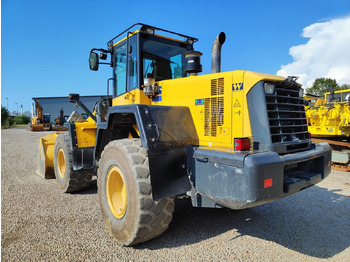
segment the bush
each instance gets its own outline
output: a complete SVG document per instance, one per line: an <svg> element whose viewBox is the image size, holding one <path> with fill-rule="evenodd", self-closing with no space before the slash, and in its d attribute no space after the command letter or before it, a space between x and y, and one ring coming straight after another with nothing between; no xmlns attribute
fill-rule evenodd
<svg viewBox="0 0 350 262"><path fill-rule="evenodd" d="M16 116L13 121L14 121L15 124L20 125L24 124L28 124L30 120L29 117L28 117L24 115L20 116Z"/></svg>
<svg viewBox="0 0 350 262"><path fill-rule="evenodd" d="M12 117L8 117L7 120L7 125L11 127L14 123L14 119Z"/></svg>
<svg viewBox="0 0 350 262"><path fill-rule="evenodd" d="M9 128L14 124L20 125L27 124L30 122L30 118L25 115L19 116L14 117L14 118L10 116L8 111L5 107L1 106L1 127L4 128Z"/></svg>
<svg viewBox="0 0 350 262"><path fill-rule="evenodd" d="M4 107L2 105L1 107L1 126L4 126L5 125L7 120L8 120L9 114L8 110Z"/></svg>

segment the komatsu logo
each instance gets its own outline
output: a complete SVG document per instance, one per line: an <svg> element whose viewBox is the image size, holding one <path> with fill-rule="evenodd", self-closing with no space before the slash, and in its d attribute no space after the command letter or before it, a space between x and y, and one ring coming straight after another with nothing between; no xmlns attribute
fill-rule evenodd
<svg viewBox="0 0 350 262"><path fill-rule="evenodd" d="M243 83L233 83L232 86L232 90L234 91L243 90Z"/></svg>

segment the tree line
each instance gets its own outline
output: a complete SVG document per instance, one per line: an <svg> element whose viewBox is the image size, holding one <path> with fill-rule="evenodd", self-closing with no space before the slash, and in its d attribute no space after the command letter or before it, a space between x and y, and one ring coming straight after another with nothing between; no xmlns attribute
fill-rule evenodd
<svg viewBox="0 0 350 262"><path fill-rule="evenodd" d="M333 91L343 90L350 89L350 84L346 84L340 85L337 83L335 79L327 78L317 78L313 83L313 84L310 88L306 88L306 93L315 95L320 96L324 96L325 93Z"/></svg>
<svg viewBox="0 0 350 262"><path fill-rule="evenodd" d="M25 115L18 116L12 117L14 116L10 116L9 112L5 107L1 106L1 128L8 128L14 125L18 125L27 124L30 122L30 118Z"/></svg>

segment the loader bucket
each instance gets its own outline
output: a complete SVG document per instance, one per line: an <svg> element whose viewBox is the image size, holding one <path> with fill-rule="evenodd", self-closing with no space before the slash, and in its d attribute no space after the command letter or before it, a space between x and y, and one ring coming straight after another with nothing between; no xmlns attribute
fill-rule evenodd
<svg viewBox="0 0 350 262"><path fill-rule="evenodd" d="M35 131L33 132L40 131L44 131L44 127L43 124L33 124L31 127L31 131Z"/></svg>
<svg viewBox="0 0 350 262"><path fill-rule="evenodd" d="M55 177L54 172L54 161L53 163L54 155L54 149L55 141L59 133L54 133L47 135L39 139L39 154L38 169L36 173L40 176L47 179L48 178L53 178Z"/></svg>

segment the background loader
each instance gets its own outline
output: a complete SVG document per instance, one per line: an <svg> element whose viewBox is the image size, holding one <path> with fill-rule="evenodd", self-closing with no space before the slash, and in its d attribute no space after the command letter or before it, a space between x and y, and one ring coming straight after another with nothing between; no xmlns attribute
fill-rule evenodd
<svg viewBox="0 0 350 262"><path fill-rule="evenodd" d="M221 49L226 37L224 33L220 33L215 40L212 49L212 74L198 75L202 70L200 62L201 53L194 50L193 45L197 38L142 24L134 24L107 43L107 48L91 49L89 60L90 69L96 71L102 63L112 67L112 77L108 80L107 93L112 95L96 104L92 110L85 107L77 94L70 94L70 101L83 108L89 118L76 118L67 122L68 132L41 138L40 172L44 176L53 170L58 184L63 192L74 192L87 187L93 175L98 177L98 193L103 219L108 230L119 244L129 246L149 240L162 234L169 226L174 208L174 197L186 195L191 198L193 206L200 207L243 209L267 203L300 191L321 181L330 173L331 149L327 143L312 144L309 136L304 107L303 91L293 76L286 78L243 70L224 72L220 71ZM109 62L99 62L109 57Z"/></svg>
<svg viewBox="0 0 350 262"><path fill-rule="evenodd" d="M329 92L325 93L324 97L318 98L312 106L305 108L309 131L312 136L312 140L316 142L327 142L333 147L332 158L333 167L339 170L346 171L350 171L350 89L346 90L341 90L333 92Z"/></svg>

